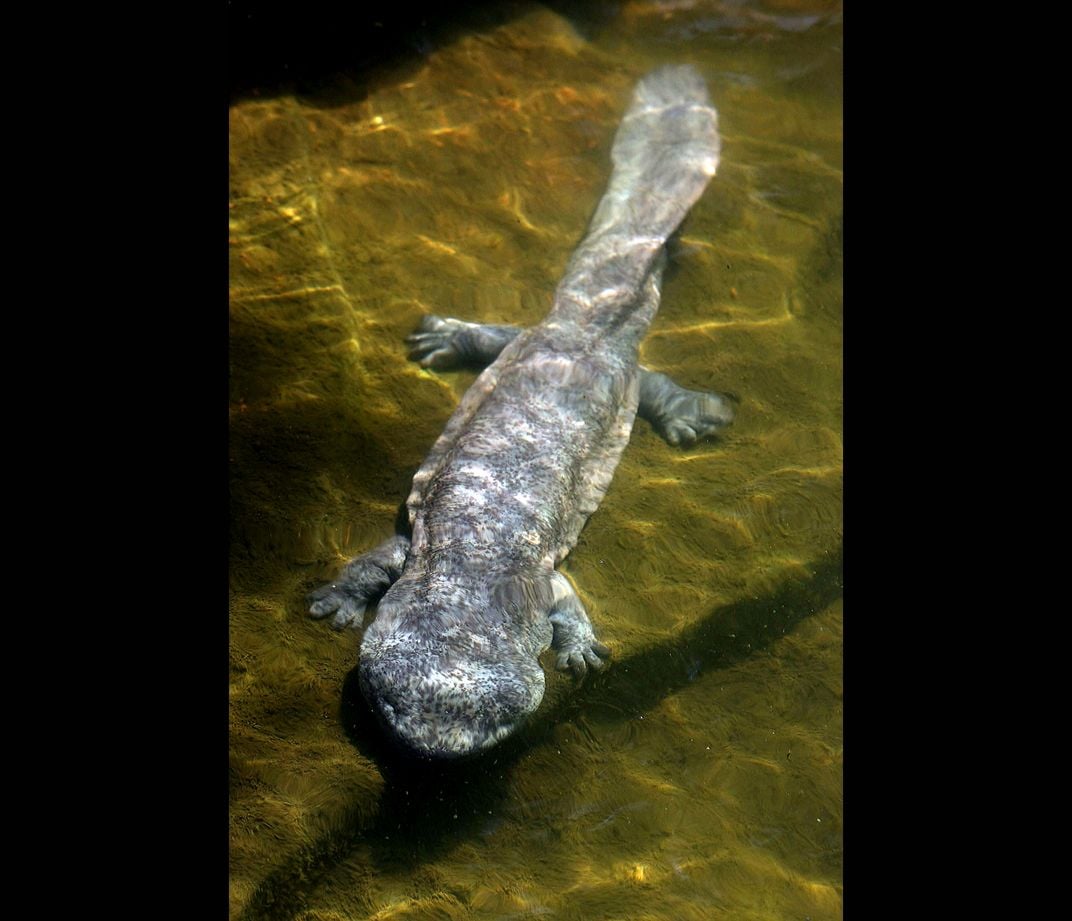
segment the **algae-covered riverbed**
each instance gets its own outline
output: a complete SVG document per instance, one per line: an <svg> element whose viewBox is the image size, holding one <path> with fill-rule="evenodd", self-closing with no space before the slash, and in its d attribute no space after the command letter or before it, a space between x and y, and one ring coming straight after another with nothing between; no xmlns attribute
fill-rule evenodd
<svg viewBox="0 0 1072 921"><path fill-rule="evenodd" d="M235 918L840 918L842 913L842 224L841 11L837 2L623 3L595 29L580 29L563 11L532 4L360 76L351 73L314 92L245 94L230 106L230 917ZM474 373L425 371L407 360L403 340L426 312L521 326L538 321L604 187L613 135L636 79L657 65L680 60L701 70L719 113L723 147L719 171L674 242L660 311L642 348L642 361L693 389L728 391L739 397L737 420L721 439L673 449L639 420L605 500L564 565L613 656L607 670L581 685L551 673L544 707L516 743L476 765L424 770L399 766L386 755L364 717L354 679L358 637L307 619L303 596L352 556L389 537L412 477Z"/></svg>

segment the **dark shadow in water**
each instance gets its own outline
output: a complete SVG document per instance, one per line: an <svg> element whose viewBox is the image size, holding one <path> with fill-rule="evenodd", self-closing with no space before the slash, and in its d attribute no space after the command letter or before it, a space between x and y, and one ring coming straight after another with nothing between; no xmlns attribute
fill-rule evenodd
<svg viewBox="0 0 1072 921"><path fill-rule="evenodd" d="M288 94L315 98L319 106L331 106L363 98L376 74L390 68L398 78L400 69L419 69L428 55L465 35L487 33L544 5L566 18L581 35L591 36L618 13L621 3L614 0L563 0L545 3L468 0L448 3L412 0L402 4L344 4L315 0L299 4L270 2L266 0L232 0L228 4L228 73L230 102Z"/></svg>
<svg viewBox="0 0 1072 921"><path fill-rule="evenodd" d="M551 725L563 722L582 712L590 722L607 722L633 718L655 707L665 698L710 672L729 668L773 644L804 619L823 610L842 595L842 549L840 544L835 552L803 567L806 573L789 579L771 594L718 608L676 637L620 661L543 715Z"/></svg>
<svg viewBox="0 0 1072 921"><path fill-rule="evenodd" d="M591 722L628 720L657 706L664 698L707 674L728 668L772 645L806 618L823 610L842 596L842 548L804 567L805 572L790 578L771 594L717 608L677 637L617 661L557 705L541 710L526 730L489 752L470 761L438 764L416 761L394 751L361 697L354 668L344 684L340 720L356 749L380 767L385 783L373 825L361 825L356 808L352 829L321 841L314 852L297 855L262 883L241 918L246 919L290 918L306 904L307 896L327 873L360 846L368 848L374 865L397 872L413 871L460 844L481 835L504 811L503 802L509 791L509 773L515 761L526 752L548 742L556 726L582 713Z"/></svg>

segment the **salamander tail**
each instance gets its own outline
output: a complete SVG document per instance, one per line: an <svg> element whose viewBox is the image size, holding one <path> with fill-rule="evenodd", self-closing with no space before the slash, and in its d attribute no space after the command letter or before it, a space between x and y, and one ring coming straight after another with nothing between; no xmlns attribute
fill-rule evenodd
<svg viewBox="0 0 1072 921"><path fill-rule="evenodd" d="M613 170L609 185L592 218L586 236L574 254L556 294L556 308L571 311L578 308L587 315L594 309L623 320L636 308L638 295L653 278L657 288L661 253L666 239L675 231L717 170L720 148L717 112L711 103L704 80L692 66L678 65L659 68L640 81L616 135L612 150ZM644 299L654 313L658 300L657 290ZM643 327L651 317L634 317Z"/></svg>

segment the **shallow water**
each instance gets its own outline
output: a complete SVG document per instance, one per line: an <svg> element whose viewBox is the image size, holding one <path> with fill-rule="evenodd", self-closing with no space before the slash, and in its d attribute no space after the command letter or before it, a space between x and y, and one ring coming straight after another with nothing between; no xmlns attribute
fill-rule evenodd
<svg viewBox="0 0 1072 921"><path fill-rule="evenodd" d="M565 16L538 5L382 70L363 84L344 78L312 95L246 98L231 107L231 280L230 913L232 918L840 918L842 913L841 283L841 4L814 0L764 2L630 3L597 29L580 32ZM676 241L659 314L642 349L642 361L691 388L730 391L741 398L736 423L720 441L674 450L639 420L607 496L564 565L614 656L608 670L580 687L552 673L544 705L525 734L476 766L413 770L392 762L366 722L354 679L358 639L306 619L303 594L390 533L413 474L474 374L427 372L406 361L402 339L429 311L484 322L534 323L547 311L555 284L605 185L611 139L637 78L670 60L694 62L707 80L723 134L722 165Z"/></svg>

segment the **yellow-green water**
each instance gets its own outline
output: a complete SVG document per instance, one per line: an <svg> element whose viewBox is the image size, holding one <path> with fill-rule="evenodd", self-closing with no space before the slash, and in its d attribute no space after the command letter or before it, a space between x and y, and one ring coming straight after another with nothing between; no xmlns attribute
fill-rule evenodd
<svg viewBox="0 0 1072 921"><path fill-rule="evenodd" d="M280 96L235 102L230 113L231 199L230 411L231 529L230 661L230 916L235 919L449 918L830 919L842 917L841 290L841 5L820 0L773 0L763 3L630 3L594 33L581 36L564 16L540 6L396 65L364 85L343 80L319 97ZM642 360L691 388L729 390L741 398L737 422L722 441L674 450L639 420L609 493L564 565L614 656L608 670L580 688L552 673L544 705L526 734L476 766L409 770L389 762L364 719L353 678L358 638L307 620L302 596L347 559L389 536L412 476L473 374L427 372L406 361L402 339L427 311L485 322L535 323L546 311L556 282L606 183L610 142L634 82L654 65L689 60L703 72L720 115L723 144L720 170L684 227Z"/></svg>

